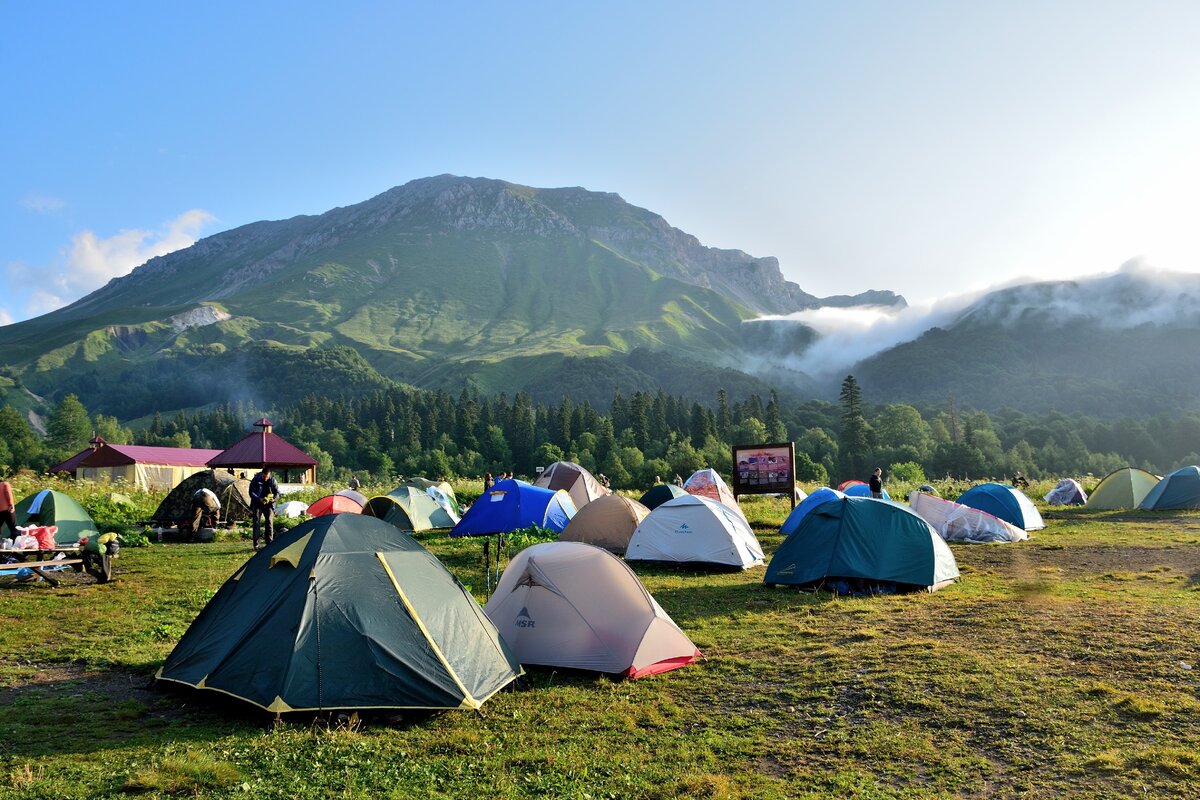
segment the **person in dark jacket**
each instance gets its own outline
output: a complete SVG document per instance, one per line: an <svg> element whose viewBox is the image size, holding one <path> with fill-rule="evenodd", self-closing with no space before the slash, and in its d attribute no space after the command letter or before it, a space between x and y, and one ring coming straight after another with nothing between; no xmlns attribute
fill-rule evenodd
<svg viewBox="0 0 1200 800"><path fill-rule="evenodd" d="M883 499L882 486L882 469L877 467L873 472L868 481L870 493L872 498L879 499Z"/></svg>
<svg viewBox="0 0 1200 800"><path fill-rule="evenodd" d="M264 467L250 482L249 491L253 524L253 548L258 549L261 522L265 545L270 545L273 540L273 518L275 503L279 495L279 487L268 467Z"/></svg>

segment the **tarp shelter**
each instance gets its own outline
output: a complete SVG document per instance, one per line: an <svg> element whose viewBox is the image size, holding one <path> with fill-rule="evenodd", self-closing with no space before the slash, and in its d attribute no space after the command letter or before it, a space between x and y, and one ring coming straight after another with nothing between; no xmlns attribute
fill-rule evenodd
<svg viewBox="0 0 1200 800"><path fill-rule="evenodd" d="M810 494L793 509L786 519L781 527L781 534L786 537L796 529L807 514L814 508L831 500L844 498L846 495L840 491L826 487L820 487Z"/></svg>
<svg viewBox="0 0 1200 800"><path fill-rule="evenodd" d="M871 494L869 484L857 482L852 484L843 491L845 496L856 497L864 497L871 498ZM886 489L881 489L882 499L891 499Z"/></svg>
<svg viewBox="0 0 1200 800"><path fill-rule="evenodd" d="M277 506L276 511L276 516L291 519L295 519L307 514L309 506L303 502L294 500L285 502Z"/></svg>
<svg viewBox="0 0 1200 800"><path fill-rule="evenodd" d="M347 513L361 514L363 506L352 498L338 494L334 494L320 498L308 507L308 514L312 517L316 517L330 514Z"/></svg>
<svg viewBox="0 0 1200 800"><path fill-rule="evenodd" d="M421 477L411 477L401 481L401 486L410 486L420 489L433 498L449 512L459 518L462 514L462 508L458 501L454 490L450 483L443 481L434 481Z"/></svg>
<svg viewBox="0 0 1200 800"><path fill-rule="evenodd" d="M564 490L569 494L577 510L581 510L589 503L610 493L609 489L603 487L588 470L576 463L568 461L558 461L552 463L538 476L532 485L553 490Z"/></svg>
<svg viewBox="0 0 1200 800"><path fill-rule="evenodd" d="M51 468L50 473L71 472L76 478L102 482L122 482L134 488L149 491L167 491L189 476L207 469L206 463L221 452L217 450L110 444L97 436L92 442L92 447Z"/></svg>
<svg viewBox="0 0 1200 800"><path fill-rule="evenodd" d="M565 491L544 489L516 479L507 479L498 482L472 505L451 532L451 537L485 535L504 533L534 525L562 532L576 512L573 502Z"/></svg>
<svg viewBox="0 0 1200 800"><path fill-rule="evenodd" d="M975 543L996 542L1013 542L1026 540L1030 538L1027 532L991 514L923 492L912 492L908 501L912 510L928 522L944 540Z"/></svg>
<svg viewBox="0 0 1200 800"><path fill-rule="evenodd" d="M628 566L609 552L583 543L562 541L538 544L520 551L510 562L484 610L521 664L588 670L636 679L670 670L695 662L701 655L697 648L655 601ZM598 500L579 511L584 514Z"/></svg>
<svg viewBox="0 0 1200 800"><path fill-rule="evenodd" d="M54 538L57 545L72 545L78 542L80 538L92 538L98 535L95 523L85 509L76 501L66 494L50 489L43 489L21 500L14 508L14 514L17 526L58 526Z"/></svg>
<svg viewBox="0 0 1200 800"><path fill-rule="evenodd" d="M159 524L177 525L181 522L191 520L194 514L193 497L196 491L206 488L215 493L220 500L221 508L218 518L219 525L249 519L250 515L249 481L236 478L228 472L221 470L205 470L183 480L167 495L152 516L152 521Z"/></svg>
<svg viewBox="0 0 1200 800"><path fill-rule="evenodd" d="M684 483L684 490L690 494L697 496L705 497L724 504L735 511L744 518L744 513L727 485L718 473L710 467L696 471Z"/></svg>
<svg viewBox="0 0 1200 800"><path fill-rule="evenodd" d="M352 513L315 517L278 537L254 555L223 585L186 632L157 674L158 678L227 694L274 712L346 709L475 709L520 674L519 664L475 600L438 560L413 539L381 520Z"/></svg>
<svg viewBox="0 0 1200 800"><path fill-rule="evenodd" d="M1087 495L1080 484L1073 479L1065 478L1058 482L1054 488L1042 498L1051 506L1073 505L1084 505L1087 501Z"/></svg>
<svg viewBox="0 0 1200 800"><path fill-rule="evenodd" d="M1015 487L993 483L987 483L973 487L959 497L957 502L986 512L1027 531L1042 529L1045 525L1040 514L1030 499Z"/></svg>
<svg viewBox="0 0 1200 800"><path fill-rule="evenodd" d="M618 554L624 554L634 530L651 511L635 500L616 494L611 494L592 501L577 512L559 537L560 541L587 543Z"/></svg>
<svg viewBox="0 0 1200 800"><path fill-rule="evenodd" d="M1105 476L1093 490L1086 502L1086 507L1103 510L1136 509L1159 481L1159 477L1139 468L1126 467L1114 471Z"/></svg>
<svg viewBox="0 0 1200 800"><path fill-rule="evenodd" d="M1200 466L1186 466L1171 473L1160 480L1144 498L1138 508L1147 510L1194 509L1200 508Z"/></svg>
<svg viewBox="0 0 1200 800"><path fill-rule="evenodd" d="M706 497L689 495L666 502L652 511L636 528L628 544L625 557L627 561L646 561L714 567L745 569L762 563L764 556L761 546L743 516L724 504Z"/></svg>
<svg viewBox="0 0 1200 800"><path fill-rule="evenodd" d="M868 498L847 497L824 503L812 510L780 546L769 564L764 581L768 586L779 584L809 586L836 579L898 585L896 589L938 589L959 576L959 571L949 547L925 520L900 504Z"/></svg>
<svg viewBox="0 0 1200 800"><path fill-rule="evenodd" d="M419 532L437 528L451 528L460 520L443 509L427 492L416 487L401 485L388 494L371 498L362 509L362 514L384 520L403 531Z"/></svg>
<svg viewBox="0 0 1200 800"><path fill-rule="evenodd" d="M207 462L209 467L240 471L255 472L264 467L270 467L273 472L280 473L276 477L278 483L315 484L318 462L273 432L273 423L264 417L253 425L261 430L248 434Z"/></svg>
<svg viewBox="0 0 1200 800"><path fill-rule="evenodd" d="M660 505L677 497L686 495L687 493L684 489L673 484L667 484L659 483L643 494L639 501L644 506L652 511Z"/></svg>

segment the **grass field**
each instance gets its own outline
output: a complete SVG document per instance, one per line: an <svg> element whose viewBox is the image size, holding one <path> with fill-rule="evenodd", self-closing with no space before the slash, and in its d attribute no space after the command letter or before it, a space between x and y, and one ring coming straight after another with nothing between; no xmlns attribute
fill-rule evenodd
<svg viewBox="0 0 1200 800"><path fill-rule="evenodd" d="M634 682L535 669L485 705L482 714L456 712L395 722L296 718L273 730L269 718L213 694L150 688L150 677L216 588L251 554L247 542L152 546L122 551L114 584L70 579L61 587L0 585L0 797L47 798L152 796L308 798L1041 797L1196 797L1200 791L1200 516L1074 511L1047 512L1048 529L1021 545L953 545L963 578L937 594L849 600L762 587L762 567L737 575L636 568L649 590L707 656L700 664ZM435 534L418 537L484 600L480 545ZM777 531L788 509L782 500L754 499L745 504L768 555L781 543Z"/></svg>

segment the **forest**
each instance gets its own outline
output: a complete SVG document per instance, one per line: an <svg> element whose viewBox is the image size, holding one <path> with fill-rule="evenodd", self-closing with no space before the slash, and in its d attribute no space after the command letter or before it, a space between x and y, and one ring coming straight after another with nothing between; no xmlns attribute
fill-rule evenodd
<svg viewBox="0 0 1200 800"><path fill-rule="evenodd" d="M351 397L311 394L290 405L266 410L234 403L165 418L159 415L127 427L111 416L92 414L74 394L64 397L47 417L43 436L12 406L0 407L0 475L20 469L44 471L84 448L95 434L111 443L223 449L250 431L250 422L266 413L273 419L276 431L320 461L319 480L345 480L351 472L385 482L397 476L470 477L505 471L527 476L555 460L568 459L607 476L615 488L642 487L708 466L729 474L732 445L793 441L797 444L797 480L823 484L864 477L878 465L887 479L914 482L938 478L1005 479L1017 470L1032 478L1099 475L1129 464L1160 473L1200 461L1200 413L1162 414L1144 420L1101 418L1055 412L1037 416L1006 408L991 414L959 406L952 397L939 405L918 406L865 397L854 376L845 377L838 402L781 400L774 391L731 403L725 389L717 389L710 406L664 392L614 393L607 410L564 397L557 403L536 402L527 394L484 396L467 388L456 395L395 385Z"/></svg>

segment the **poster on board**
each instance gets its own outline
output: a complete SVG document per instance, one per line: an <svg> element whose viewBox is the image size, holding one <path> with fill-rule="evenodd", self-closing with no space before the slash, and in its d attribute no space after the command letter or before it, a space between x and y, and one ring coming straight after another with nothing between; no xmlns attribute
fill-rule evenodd
<svg viewBox="0 0 1200 800"><path fill-rule="evenodd" d="M784 443L749 445L734 445L733 450L733 479L731 488L734 495L751 494L782 493L794 497L795 479L794 443Z"/></svg>

